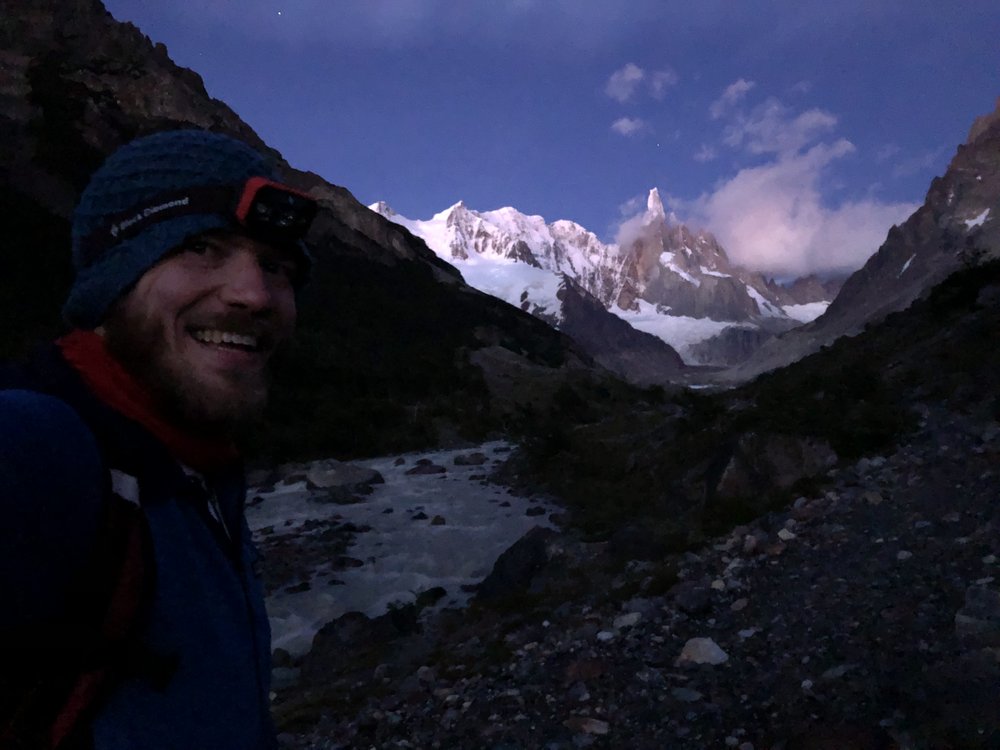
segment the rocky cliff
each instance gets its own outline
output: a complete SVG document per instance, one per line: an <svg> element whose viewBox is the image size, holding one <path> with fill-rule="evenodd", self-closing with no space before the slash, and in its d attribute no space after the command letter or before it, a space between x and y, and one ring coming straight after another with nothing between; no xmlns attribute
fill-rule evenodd
<svg viewBox="0 0 1000 750"><path fill-rule="evenodd" d="M800 279L786 286L730 263L725 250L710 232L693 230L666 213L657 188L649 192L645 211L626 222L621 229L621 244L604 244L594 233L571 221L559 220L549 223L541 216L524 214L511 207L479 212L459 202L427 220L415 220L399 215L383 200L369 208L423 238L438 256L455 264L471 285L516 305L562 329L563 304L555 292L567 277L614 315L662 340L681 354L689 364L727 365L743 361L764 341L815 316L835 296L839 283L812 278ZM649 349L645 361L663 360L663 348L649 338L630 334L633 355L643 347ZM645 382L651 374L648 368L632 373L627 359L618 361L612 368L624 376ZM587 351L604 353L621 347L590 334L585 337ZM692 347L691 330L719 331L723 334ZM689 318L731 323L730 328L710 325L692 329ZM659 381L683 379L687 374L671 367L660 374ZM609 332L619 329L611 322L599 329ZM812 303L812 308L785 309Z"/></svg>
<svg viewBox="0 0 1000 750"><path fill-rule="evenodd" d="M933 180L922 206L900 226L894 226L881 246L865 265L846 280L840 292L825 314L813 322L767 344L748 362L731 375L739 380L794 361L843 335L855 335L867 325L906 307L951 273L1000 255L1000 103L998 99L997 110L976 120L965 143L960 145L944 175Z"/></svg>

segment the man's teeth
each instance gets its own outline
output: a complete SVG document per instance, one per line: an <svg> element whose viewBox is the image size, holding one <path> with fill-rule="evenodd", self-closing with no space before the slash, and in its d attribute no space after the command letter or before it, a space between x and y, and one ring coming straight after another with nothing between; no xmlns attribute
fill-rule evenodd
<svg viewBox="0 0 1000 750"><path fill-rule="evenodd" d="M204 343L233 345L253 349L258 349L258 340L256 336L247 335L243 335L231 332L205 329L201 329L191 332L194 338Z"/></svg>

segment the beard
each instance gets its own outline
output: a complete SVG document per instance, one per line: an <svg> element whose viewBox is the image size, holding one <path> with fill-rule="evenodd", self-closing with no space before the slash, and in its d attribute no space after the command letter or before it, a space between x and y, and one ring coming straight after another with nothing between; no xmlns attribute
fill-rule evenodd
<svg viewBox="0 0 1000 750"><path fill-rule="evenodd" d="M250 368L208 373L194 366L169 345L169 341L161 323L138 312L120 306L111 313L102 326L107 347L114 357L148 392L161 416L173 424L204 436L232 438L260 422L267 403L271 376L268 368ZM247 327L247 321L241 318L238 326L224 318L217 322L220 328Z"/></svg>

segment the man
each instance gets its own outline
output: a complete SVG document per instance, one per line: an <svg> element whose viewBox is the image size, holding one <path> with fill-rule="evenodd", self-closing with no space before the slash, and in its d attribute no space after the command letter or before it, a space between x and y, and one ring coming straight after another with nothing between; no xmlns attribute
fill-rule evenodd
<svg viewBox="0 0 1000 750"><path fill-rule="evenodd" d="M275 182L272 168L258 152L226 136L186 129L141 138L115 152L93 176L74 213L72 232L76 278L63 313L74 329L0 394L0 514L0 628L6 668L23 656L22 675L69 668L74 673L42 730L46 745L62 747L243 750L274 747L274 735L269 716L270 640L261 587L253 569L256 557L243 515L244 483L233 439L259 416L266 402L269 359L293 331L297 290L310 262L301 240L316 209L311 199Z"/></svg>

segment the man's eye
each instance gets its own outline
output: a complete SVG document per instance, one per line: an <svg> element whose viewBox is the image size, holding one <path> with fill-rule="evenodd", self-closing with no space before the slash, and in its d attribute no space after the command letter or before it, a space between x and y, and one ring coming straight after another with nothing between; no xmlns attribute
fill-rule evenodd
<svg viewBox="0 0 1000 750"><path fill-rule="evenodd" d="M207 242L197 241L192 241L182 246L181 250L199 255L205 255L210 251L211 247Z"/></svg>
<svg viewBox="0 0 1000 750"><path fill-rule="evenodd" d="M263 257L260 261L260 266L266 273L281 275L291 281L296 278L298 271L298 265L293 261L283 259Z"/></svg>

